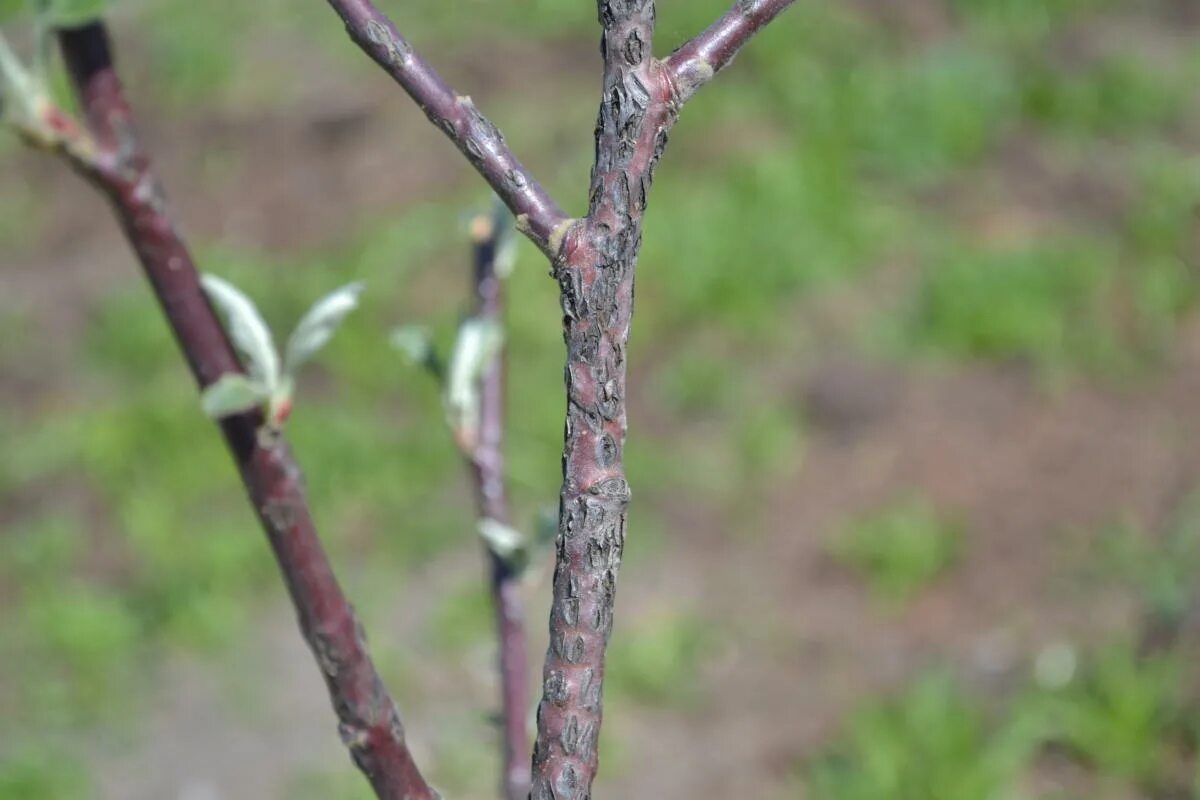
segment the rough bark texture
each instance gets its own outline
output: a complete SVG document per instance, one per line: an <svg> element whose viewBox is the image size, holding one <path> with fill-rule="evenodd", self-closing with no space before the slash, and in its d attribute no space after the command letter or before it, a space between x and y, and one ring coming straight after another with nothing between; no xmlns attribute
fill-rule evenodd
<svg viewBox="0 0 1200 800"><path fill-rule="evenodd" d="M587 798L598 766L597 741L601 725L604 654L613 623L616 581L623 549L630 492L624 473L626 353L633 303L635 265L642 238L642 219L652 178L676 112L661 63L652 58L655 7L650 0L602 0L598 3L605 67L588 217L569 231L554 268L561 287L567 357L567 409L560 516L550 624L550 644L544 670L544 695L539 707L532 796L536 800Z"/></svg>
<svg viewBox="0 0 1200 800"><path fill-rule="evenodd" d="M518 218L518 227L546 252L561 287L567 357L567 414L549 647L544 670L531 793L533 800L588 798L598 764L596 744L600 729L604 655L613 620L616 578L622 555L630 491L624 474L626 348L633 303L634 269L641 242L642 219L653 174L681 105L731 60L743 44L795 0L738 0L722 18L664 62L652 56L655 7L653 0L597 0L605 65L588 215L584 220L570 220L511 154L498 130L467 99L456 95L369 0L326 0L342 18L352 39L395 79L468 158Z"/></svg>
<svg viewBox="0 0 1200 800"><path fill-rule="evenodd" d="M487 548L498 640L504 752L503 789L508 800L520 800L528 795L530 780L530 754L527 731L527 717L530 695L525 614L520 591L520 576L510 563ZM501 352L482 379L479 433L479 440L469 458L480 517L511 526L511 516L504 473L505 369ZM487 234L475 242L473 279L474 309L476 317L502 323L504 305L502 280L496 271L496 248L500 229L492 221Z"/></svg>
<svg viewBox="0 0 1200 800"><path fill-rule="evenodd" d="M432 800L438 796L423 780L407 747L399 715L367 653L364 634L333 573L314 526L305 495L302 474L283 438L260 436L261 415L252 412L225 418L220 426L239 469L251 501L263 525L297 611L300 627L316 658L337 713L341 737L380 798L391 800ZM169 214L165 198L134 133L131 115L112 63L105 30L99 23L60 32L60 44L96 146L87 161L76 158L73 165L108 197L140 261L198 383L204 388L224 374L243 369L220 323L202 292L194 263Z"/></svg>
<svg viewBox="0 0 1200 800"><path fill-rule="evenodd" d="M351 38L399 84L421 108L430 120L447 135L518 218L518 228L550 256L556 251L567 222L566 216L510 150L501 133L476 107L469 96L458 95L412 47L391 21L368 0L327 0L343 21Z"/></svg>

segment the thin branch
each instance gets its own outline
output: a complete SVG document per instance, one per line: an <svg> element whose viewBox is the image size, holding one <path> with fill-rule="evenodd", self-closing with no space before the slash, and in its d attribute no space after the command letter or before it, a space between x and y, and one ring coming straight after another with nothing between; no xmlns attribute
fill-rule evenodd
<svg viewBox="0 0 1200 800"><path fill-rule="evenodd" d="M458 95L400 33L390 19L369 0L327 0L342 19L352 40L357 44L397 82L459 149L516 216L520 230L551 257L556 253L569 219L545 190L513 154L496 126L477 109L470 97Z"/></svg>
<svg viewBox="0 0 1200 800"><path fill-rule="evenodd" d="M251 501L267 535L297 611L300 627L318 662L340 722L339 731L356 764L366 774L379 798L433 800L439 796L423 779L406 744L399 714L368 655L364 634L337 581L314 526L305 495L301 471L282 437L260 435L262 417L258 412L226 417L220 427L236 462ZM97 150L71 158L75 166L107 195L149 279L198 383L204 388L226 373L242 372L242 367L223 329L202 292L193 260L175 227L159 184L134 132L131 115L111 59L106 31L100 22L59 32L60 45Z"/></svg>
<svg viewBox="0 0 1200 800"><path fill-rule="evenodd" d="M756 34L794 3L794 0L738 0L729 11L710 27L682 46L666 60L667 71L675 87L675 102L681 105L719 72L731 63L741 48Z"/></svg>
<svg viewBox="0 0 1200 800"><path fill-rule="evenodd" d="M520 574L509 559L504 558L489 547L488 554L498 637L504 756L503 785L507 800L521 800L528 795L530 783L530 751L526 727L530 698L525 613L520 592ZM478 442L468 457L475 489L479 518L511 526L510 506L504 474L505 382L504 353L499 352L482 377ZM497 272L497 258L505 223L511 225L511 220L499 220L493 215L478 218L473 232L474 248L473 292L475 317L501 325L504 311L503 280Z"/></svg>

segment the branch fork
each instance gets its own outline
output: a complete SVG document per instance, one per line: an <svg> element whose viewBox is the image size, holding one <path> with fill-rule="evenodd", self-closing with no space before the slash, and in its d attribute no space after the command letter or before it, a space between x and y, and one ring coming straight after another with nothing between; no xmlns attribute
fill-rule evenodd
<svg viewBox="0 0 1200 800"><path fill-rule="evenodd" d="M654 173L683 104L725 67L753 35L784 11L795 0L738 0L719 20L663 61L652 56L655 13L654 0L596 0L603 36L604 78L587 215L582 220L568 217L517 160L494 125L465 97L454 92L369 0L327 0L345 23L351 38L390 74L467 158L516 216L518 229L536 243L551 261L553 277L560 283L566 348L567 416L549 647L545 664L530 796L534 800L586 800L598 766L596 744L600 729L604 655L612 624L616 579L622 555L630 491L624 473L626 347L632 310L634 273L642 235L642 219Z"/></svg>
<svg viewBox="0 0 1200 800"><path fill-rule="evenodd" d="M455 93L370 0L326 0L344 22L351 38L398 83L465 156L515 216L517 228L548 256L562 291L567 411L550 632L531 773L516 762L525 751L522 692L506 689L506 795L515 800L528 790L531 800L588 800L597 765L605 650L611 628L630 492L624 473L626 351L643 219L654 172L682 106L731 61L744 44L795 0L738 0L718 21L663 60L652 57L655 11L654 0L596 0L603 36L604 76L587 216L569 217L513 154L499 131L468 96ZM203 292L190 253L175 228L160 186L138 141L101 23L73 24L57 34L87 125L81 125L52 103L0 38L0 72L8 97L17 96L23 112L9 122L30 143L62 155L110 199L201 388L246 372ZM438 797L420 773L407 747L400 717L367 653L365 639L320 544L304 494L301 473L282 435L260 437L261 409L223 415L219 423L287 583L304 634L325 677L345 744L381 799L432 800ZM494 360L485 375L477 431L459 441L478 481L481 519L507 526L508 510L501 477L502 376ZM512 565L492 550L504 684L516 687L525 665L511 630ZM478 313L496 315L500 297L480 290Z"/></svg>

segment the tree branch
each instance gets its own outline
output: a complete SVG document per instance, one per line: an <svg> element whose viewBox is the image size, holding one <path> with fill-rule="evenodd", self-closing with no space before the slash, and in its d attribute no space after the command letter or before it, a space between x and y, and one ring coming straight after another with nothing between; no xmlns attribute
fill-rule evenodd
<svg viewBox="0 0 1200 800"><path fill-rule="evenodd" d="M530 781L530 755L526 723L530 700L525 612L520 592L520 575L511 562L488 547L488 554L498 638L504 748L503 785L507 800L522 800L528 796ZM505 382L504 354L502 350L494 358L482 378L479 435L472 452L467 454L475 489L479 517L510 527L511 517L504 472ZM473 291L475 317L502 325L504 311L503 280L497 273L497 250L503 232L501 224L493 216L480 216L473 231L474 247Z"/></svg>
<svg viewBox="0 0 1200 800"><path fill-rule="evenodd" d="M433 121L453 140L518 217L519 226L550 257L561 291L566 349L567 413L549 645L545 664L532 773L531 800L586 800L598 768L597 742L601 726L604 656L613 621L616 581L623 550L630 493L622 465L626 430L626 353L633 302L634 273L642 235L642 221L653 176L682 104L730 62L747 40L795 0L741 0L715 24L664 61L653 59L654 0L597 0L604 60L603 94L596 130L596 159L592 173L588 216L583 220L568 219L527 174L505 146L498 132L466 99L457 97L368 0L327 0L344 20L352 38L406 90Z"/></svg>
<svg viewBox="0 0 1200 800"><path fill-rule="evenodd" d="M731 63L738 52L751 38L793 4L794 0L737 0L731 9L709 28L682 46L666 60L666 66L674 87L675 102L681 105L719 72Z"/></svg>
<svg viewBox="0 0 1200 800"><path fill-rule="evenodd" d="M517 217L518 228L551 257L556 253L564 231L570 221L544 189L512 153L499 130L475 106L470 97L457 95L434 69L412 47L387 16L368 0L327 0L342 19L352 40L391 76L421 108L430 120L446 134Z"/></svg>
<svg viewBox="0 0 1200 800"><path fill-rule="evenodd" d="M368 655L364 634L335 577L316 530L306 500L301 472L283 438L260 435L261 415L256 412L227 417L220 425L253 505L267 534L298 615L300 628L318 662L340 723L339 731L356 764L366 774L379 798L432 800L439 795L424 781L407 747L399 714ZM75 167L106 194L153 287L178 342L198 383L204 388L226 373L242 372L242 366L200 286L192 258L175 227L159 184L134 132L131 114L113 66L105 28L98 23L59 32L59 42L96 147L67 153Z"/></svg>
<svg viewBox="0 0 1200 800"><path fill-rule="evenodd" d="M677 111L661 63L652 57L655 8L654 0L598 0L604 60L603 93L596 130L596 160L592 173L589 216L569 231L553 270L561 286L567 361L567 413L560 515L550 623L550 644L546 658L533 764L533 799L588 798L598 765L597 744L601 724L604 656L613 621L616 581L624 546L629 489L624 473L623 450L626 434L626 350L632 313L635 265L642 238L642 220L650 185Z"/></svg>

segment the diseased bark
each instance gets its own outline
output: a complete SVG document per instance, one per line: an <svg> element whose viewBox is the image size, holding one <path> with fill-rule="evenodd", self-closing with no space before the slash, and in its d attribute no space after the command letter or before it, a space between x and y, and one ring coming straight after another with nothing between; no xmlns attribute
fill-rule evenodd
<svg viewBox="0 0 1200 800"><path fill-rule="evenodd" d="M387 800L432 800L439 795L424 781L407 747L399 713L369 657L363 632L340 588L318 536L306 500L301 472L283 438L259 435L262 417L256 412L227 417L219 424L271 545L295 607L302 632L316 658L337 713L341 737L378 796ZM200 387L205 387L226 373L243 371L236 354L200 287L194 263L172 220L163 193L134 132L131 115L112 62L105 29L98 23L60 32L59 41L94 142L65 151L76 168L107 196L151 283L174 334Z"/></svg>
<svg viewBox="0 0 1200 800"><path fill-rule="evenodd" d="M520 576L514 566L487 547L498 640L504 753L503 788L507 800L520 800L528 795L530 780L530 752L526 730L526 719L530 703L527 644L524 607L520 592ZM482 378L478 443L468 455L480 518L493 520L507 526L511 525L510 507L504 474L505 380L504 355L500 352ZM501 232L494 220L489 220L486 235L477 236L474 245L473 293L476 317L501 324L504 310L503 282L496 270L497 244Z"/></svg>

